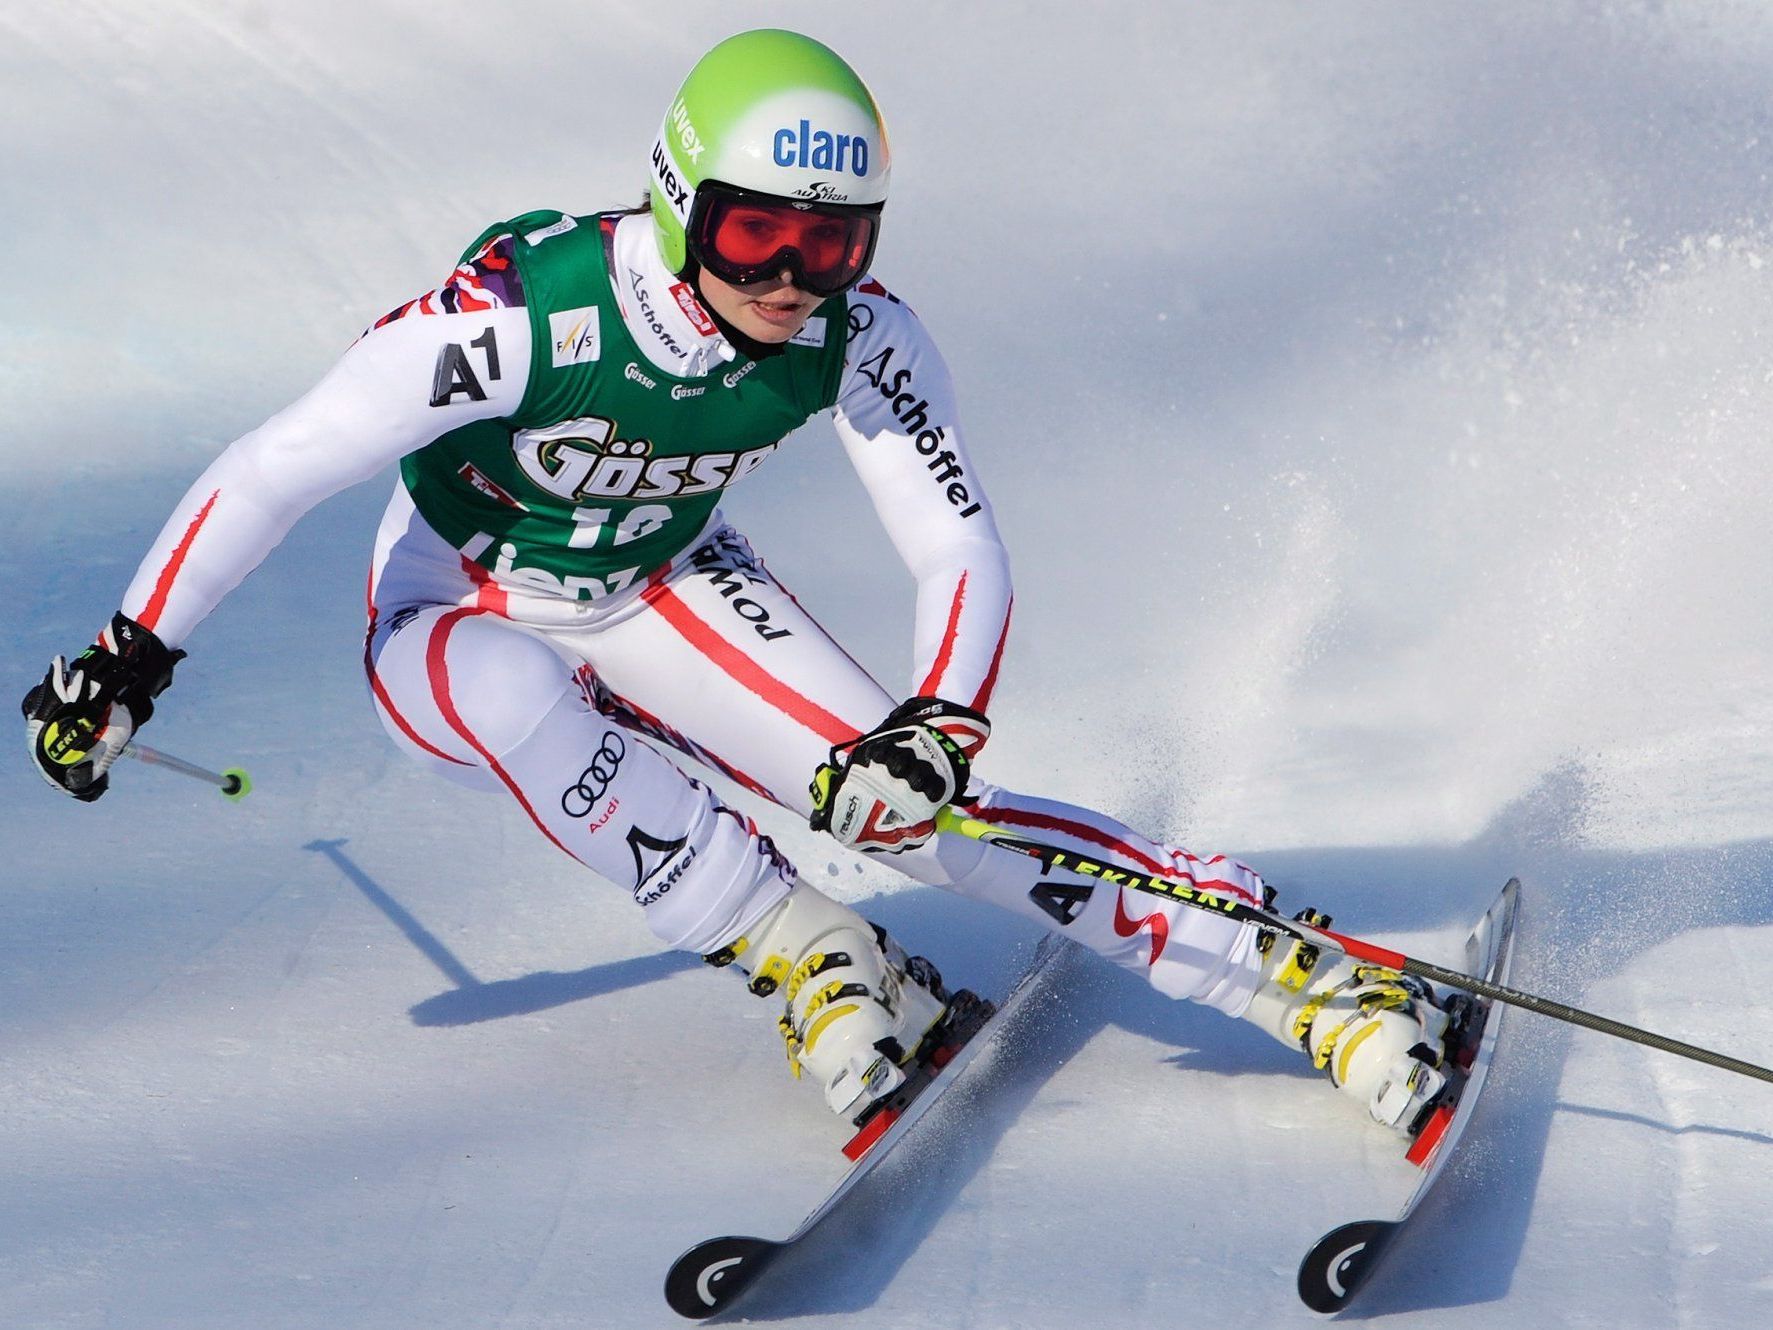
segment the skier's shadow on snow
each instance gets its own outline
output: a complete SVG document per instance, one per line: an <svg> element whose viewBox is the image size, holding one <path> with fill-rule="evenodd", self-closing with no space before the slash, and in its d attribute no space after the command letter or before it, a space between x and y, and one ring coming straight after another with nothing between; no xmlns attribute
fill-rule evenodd
<svg viewBox="0 0 1773 1330"><path fill-rule="evenodd" d="M344 852L345 840L315 840L302 848L324 855L455 987L411 1007L413 1023L422 1026L460 1026L537 1012L660 980L700 964L695 957L680 952L664 952L595 965L575 972L541 972L510 979L482 982L439 939Z"/></svg>
<svg viewBox="0 0 1773 1330"><path fill-rule="evenodd" d="M1301 849L1253 857L1290 910L1309 904L1341 913L1340 925L1357 935L1443 930L1450 939L1478 916L1504 877L1517 872L1526 884L1513 985L1581 1007L1588 984L1609 978L1643 952L1695 927L1773 923L1773 843L1633 855L1576 851L1584 795L1579 775L1560 771L1502 813L1485 833L1462 847ZM870 1307L929 1236L1045 1084L1101 1030L1114 1025L1178 1050L1166 1060L1182 1071L1318 1079L1293 1052L1214 1012L1163 998L1131 976L1075 954L1046 983L1065 1000L1032 1000L1017 1037L1005 1040L932 1115L912 1153L883 1165L825 1225L780 1260L780 1272L740 1305L739 1316L760 1321L824 1315ZM1405 1230L1346 1321L1489 1302L1507 1296L1526 1239L1553 1118L1560 1111L1608 1115L1610 1111L1560 1102L1560 1085L1574 1027L1511 1010L1505 1017L1503 1050L1467 1138L1470 1143ZM483 983L342 852L343 841L315 841L305 848L324 854L456 987L411 1009L420 1025L465 1024L548 1008L666 977L698 962L668 952L560 973ZM932 888L879 895L858 907L916 950L927 951L954 978L988 992L1001 989L1032 950L1036 927ZM1679 1126L1628 1114L1609 1114L1655 1131L1700 1131L1756 1139L1721 1122ZM1177 1205L1225 1206L1223 1195L1191 1197L1181 1188ZM1251 1267L1252 1278L1272 1268L1272 1252ZM1453 962L1448 943L1424 959ZM1693 883L1736 888L1694 891Z"/></svg>

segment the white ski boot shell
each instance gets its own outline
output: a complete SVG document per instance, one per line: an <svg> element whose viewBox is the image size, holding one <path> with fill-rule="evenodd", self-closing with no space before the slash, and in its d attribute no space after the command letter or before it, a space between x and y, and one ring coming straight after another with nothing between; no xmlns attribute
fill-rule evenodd
<svg viewBox="0 0 1773 1330"><path fill-rule="evenodd" d="M1363 1103L1376 1121L1404 1132L1412 1133L1447 1079L1441 1070L1449 1018L1426 983L1388 968L1356 962L1342 954L1320 959L1318 949L1295 939L1272 937L1264 939L1263 981L1243 1015L1284 1043L1302 1048L1339 1089ZM1329 919L1306 911L1301 920L1327 927Z"/></svg>
<svg viewBox="0 0 1773 1330"><path fill-rule="evenodd" d="M831 1111L854 1118L876 1100L887 1097L906 1080L903 1069L947 1010L947 994L935 969L923 958L911 958L882 930L802 880L749 934L707 959L717 965L736 963L749 977L749 990L763 997L781 992L785 1007L778 1023L795 1077L804 1071L822 1087Z"/></svg>

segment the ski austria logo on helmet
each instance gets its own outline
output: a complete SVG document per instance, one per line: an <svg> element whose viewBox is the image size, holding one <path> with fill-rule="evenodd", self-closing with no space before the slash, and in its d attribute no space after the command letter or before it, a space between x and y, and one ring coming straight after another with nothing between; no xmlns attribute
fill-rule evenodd
<svg viewBox="0 0 1773 1330"><path fill-rule="evenodd" d="M825 202L834 203L846 203L850 196L835 184L827 181L816 181L796 189L793 193L793 197L813 203Z"/></svg>

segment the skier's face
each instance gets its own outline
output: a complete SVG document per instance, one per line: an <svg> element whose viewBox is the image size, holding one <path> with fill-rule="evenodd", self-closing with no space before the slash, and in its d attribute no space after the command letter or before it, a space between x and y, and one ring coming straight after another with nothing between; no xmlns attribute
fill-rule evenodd
<svg viewBox="0 0 1773 1330"><path fill-rule="evenodd" d="M728 284L704 269L699 276L699 293L716 313L741 332L762 343L784 343L800 332L822 299L793 286L791 274L785 271L776 278L743 285Z"/></svg>

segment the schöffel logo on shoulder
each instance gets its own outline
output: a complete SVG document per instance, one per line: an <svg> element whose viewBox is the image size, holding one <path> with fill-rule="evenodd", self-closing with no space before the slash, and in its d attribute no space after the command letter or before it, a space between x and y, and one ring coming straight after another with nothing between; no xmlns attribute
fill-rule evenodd
<svg viewBox="0 0 1773 1330"><path fill-rule="evenodd" d="M552 367L559 368L598 361L601 353L600 312L597 306L550 312L549 319L552 342Z"/></svg>
<svg viewBox="0 0 1773 1330"><path fill-rule="evenodd" d="M777 166L808 168L823 171L848 172L859 177L867 176L870 153L868 142L864 137L813 129L807 119L801 119L796 127L781 127L774 133L773 156Z"/></svg>
<svg viewBox="0 0 1773 1330"><path fill-rule="evenodd" d="M919 455L928 459L926 467L936 482L944 487L944 496L962 518L969 518L982 511L983 505L968 490L966 473L956 453L946 445L948 426L930 425L930 400L918 393L911 368L903 364L896 370L891 365L898 348L890 345L858 365L855 372L875 387Z"/></svg>

